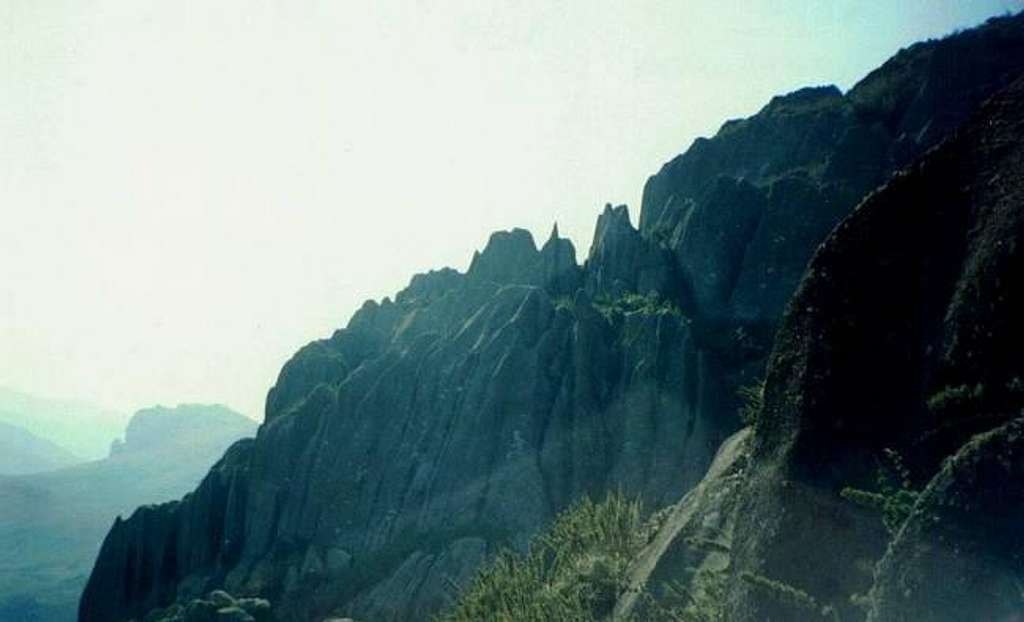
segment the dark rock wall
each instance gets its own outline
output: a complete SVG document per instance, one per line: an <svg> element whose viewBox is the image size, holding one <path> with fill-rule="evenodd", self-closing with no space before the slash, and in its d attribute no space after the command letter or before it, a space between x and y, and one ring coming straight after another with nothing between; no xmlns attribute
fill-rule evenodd
<svg viewBox="0 0 1024 622"><path fill-rule="evenodd" d="M1024 566L1024 536L1020 528L1024 505L1024 433L1024 420L1018 419L970 442L946 463L924 492L914 511L878 566L869 619L874 622L915 622L921 620L951 622L961 620L1015 620L1024 613L1019 586Z"/></svg>
<svg viewBox="0 0 1024 622"><path fill-rule="evenodd" d="M419 277L393 301L363 306L345 330L301 350L284 368L268 398L267 419L255 443L232 450L195 493L176 505L145 509L113 528L83 602L82 620L107 620L141 613L172 598L194 598L221 584L234 593L270 595L277 609L297 620L326 613L349 602L358 614L380 620L423 613L441 606L446 579L466 577L498 545L524 546L529 536L576 497L619 487L641 493L654 504L668 503L700 478L717 444L736 426L731 413L720 420L708 414L722 412L725 393L690 334L689 320L673 309L614 312L594 304L582 288L573 299L557 293L578 271L570 243L555 236L539 251L526 231L494 235L467 274L441 273ZM624 234L637 236L626 220Z"/></svg>
<svg viewBox="0 0 1024 622"><path fill-rule="evenodd" d="M245 463L254 440L246 439L232 445L194 492L188 494L181 501L140 507L127 520L117 519L105 539L85 590L85 595L94 595L80 611L80 620L125 620L140 617L142 612L167 605L180 594L179 583L191 568L206 568L211 577L223 577L226 568L237 560L242 536L240 528L244 521L246 478Z"/></svg>
<svg viewBox="0 0 1024 622"><path fill-rule="evenodd" d="M722 445L720 452L735 468L711 468L701 483L681 499L630 571L630 589L616 604L620 619L646 615L641 591L673 607L681 584L692 599L714 598L729 620L868 620L879 622L1019 619L1024 613L1019 587L1024 578L1020 460L1024 398L1024 359L1019 352L1024 298L1015 284L1024 269L1024 152L1019 139L1024 131L1024 76L992 98L962 130L868 198L829 237L816 254L782 324L769 365L764 404L753 425ZM890 509L864 507L842 492L847 487L883 495ZM899 492L879 486L881 472ZM904 468L893 472L893 451Z"/></svg>
<svg viewBox="0 0 1024 622"><path fill-rule="evenodd" d="M886 449L902 455L916 486L923 486L940 468L942 459L952 454L973 435L997 426L1024 408L1024 359L1020 355L1024 298L1015 283L1024 268L1024 154L1020 141L1024 127L1024 83L1021 79L992 99L966 129L867 199L830 237L817 252L782 324L769 365L764 409L755 431L753 474L737 527L736 555L739 566L804 590L822 602L848 610L852 594L865 594L872 584L871 565L882 556L889 536L838 493L845 486L871 488ZM787 612L776 603L739 589L740 620L785 619ZM958 617L926 616L878 619L994 619L985 615ZM990 516L983 512L973 524L979 534L988 533Z"/></svg>
<svg viewBox="0 0 1024 622"><path fill-rule="evenodd" d="M984 27L941 40L920 43L903 50L843 95L835 86L807 88L775 98L754 117L726 122L714 139L697 139L688 151L664 165L645 185L640 226L643 235L664 241L677 256L685 280L704 315L710 320L772 325L780 315L817 245L865 194L941 140L986 98L1013 79L1024 66L1020 16L989 21Z"/></svg>
<svg viewBox="0 0 1024 622"><path fill-rule="evenodd" d="M267 400L266 421L254 443L235 447L196 492L178 504L144 509L112 529L81 602L82 622L115 620L222 586L239 595L257 594L271 598L279 615L296 621L339 610L379 620L422 617L444 603L443 584L462 581L496 545L521 545L574 497L620 487L657 505L676 499L700 479L720 442L737 427L735 390L758 377L771 342L774 327L817 245L862 196L939 139L1024 65L1024 38L1019 17L902 52L844 96L833 87L807 89L775 99L753 118L726 123L714 139L701 139L646 183L639 231L630 224L626 207L607 208L598 220L593 246L582 269L569 242L555 233L539 251L527 231L497 232L464 275L448 269L416 277L393 301L367 302L343 331L302 348L285 366ZM978 295L968 286L951 290L950 276L973 265L960 227L972 221L952 202L932 222L907 218L902 229L869 231L891 255L893 274L885 275L887 253L836 263L848 269L832 286L829 318L816 310L818 288L805 284L775 356L769 414L759 435L762 456L804 456L766 461L766 482L790 466L816 486L839 479L814 443L830 449L835 428L851 433L851 459L871 450L871 430L898 408L902 417L943 370L918 371L924 343L967 355L978 351L943 327L933 303ZM892 358L885 364L914 375L911 388L875 372L876 386L832 395L809 386L830 364L851 371L879 359L872 347ZM850 330L846 283L872 300L858 307L880 332L853 344L850 359L838 356L823 330ZM938 266L910 284L899 281L900 243L945 249L942 256L914 259ZM786 532L780 522L761 541L737 543L773 569L787 560L759 543ZM651 294L648 304L623 312L608 305L625 294ZM808 280L832 278L819 261ZM818 415L826 402L839 410L832 420ZM904 440L911 428L897 423L890 435ZM950 62L969 70L949 80ZM842 241L858 230L854 223L837 234ZM832 593L844 586L814 586L815 592ZM876 283L858 270L879 270Z"/></svg>

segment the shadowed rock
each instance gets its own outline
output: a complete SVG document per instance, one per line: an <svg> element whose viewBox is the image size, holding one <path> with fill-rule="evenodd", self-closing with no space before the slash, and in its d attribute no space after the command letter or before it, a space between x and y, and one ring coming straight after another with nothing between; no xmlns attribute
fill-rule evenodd
<svg viewBox="0 0 1024 622"><path fill-rule="evenodd" d="M913 512L879 565L872 594L872 609L868 619L873 622L887 622L983 620L1014 620L1024 613L1020 590L1021 567L1024 562L1024 536L1019 527L1024 508L1024 421L1018 419L992 432L978 436L951 458L924 491Z"/></svg>
<svg viewBox="0 0 1024 622"><path fill-rule="evenodd" d="M1024 317L1024 295L1013 283L1024 267L1024 153L1019 138L1024 132L1024 81L1018 81L991 100L971 125L867 199L825 242L812 262L779 333L768 371L764 408L755 431L753 477L740 514L736 555L740 566L805 591L820 601L848 609L851 594L866 593L872 582L869 565L882 556L888 537L860 509L838 496L844 486L871 488L885 449L901 454L918 485L928 480L942 462L973 435L998 425L1024 406L1024 391L1019 389L1024 363L1017 350L1024 336L1018 317ZM740 619L758 620L790 615L776 604L740 589ZM981 534L989 530L984 512L974 525ZM989 484L978 487L981 504ZM934 540L928 546L951 546Z"/></svg>
<svg viewBox="0 0 1024 622"><path fill-rule="evenodd" d="M1002 87L1024 59L1019 17L941 42L914 47L843 96L834 87L806 90L775 99L751 119L727 123L714 139L700 141L647 182L639 230L631 226L626 207L604 209L584 268L576 267L572 246L555 235L540 250L523 230L495 233L464 275L447 270L417 277L392 301L368 302L333 336L306 346L287 363L267 398L266 421L255 441L233 447L194 494L175 504L143 509L111 530L82 599L81 622L124 618L219 588L268 597L286 621L337 614L384 621L425 615L445 603L441 585L461 582L499 545L518 547L576 497L620 488L657 506L676 500L703 476L719 443L737 428L735 389L759 375L776 321L817 245L868 191L959 124L982 97ZM750 444L759 462L735 525L735 562L790 581L829 601L871 584L837 563L834 547L856 530L856 558L880 554L881 525L853 521L835 488L868 475L862 461L891 439L920 451L921 464L942 452L912 443L911 426L931 421L921 408L926 391L974 377L940 370L941 352L978 356L994 344L964 329L937 331L947 314L958 323L954 290L972 301L974 279L957 289L956 268L989 270L986 255L964 250L996 233L984 215L965 216L960 176L950 173L931 195L899 177L829 238L793 305L773 360L768 406ZM953 45L968 66L987 65L945 90L930 87L934 61L943 45ZM735 590L740 614L758 620L761 605ZM814 577L784 575L783 565L817 569ZM966 237L964 222L979 222L981 238ZM813 535L811 527L833 517L836 527ZM984 318L1003 328L1007 318L997 309ZM962 441L963 429L942 443Z"/></svg>

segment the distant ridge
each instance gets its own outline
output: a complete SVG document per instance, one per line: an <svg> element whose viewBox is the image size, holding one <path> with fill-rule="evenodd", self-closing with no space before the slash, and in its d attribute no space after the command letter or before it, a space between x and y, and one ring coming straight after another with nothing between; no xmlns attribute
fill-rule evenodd
<svg viewBox="0 0 1024 622"><path fill-rule="evenodd" d="M903 51L844 95L830 87L801 90L772 100L761 111L695 143L647 181L637 229L626 206L607 206L597 219L593 244L582 267L570 242L553 235L541 248L523 229L494 233L465 274L448 269L417 276L393 298L366 302L343 329L303 347L285 364L267 398L265 422L254 441L233 445L197 488L178 502L142 508L109 530L81 601L80 622L141 618L154 609L203 596L214 589L269 598L280 621L303 622L337 616L371 620L423 620L451 602L451 585L466 585L480 564L502 547L518 548L576 499L619 489L656 507L677 501L703 478L721 442L740 428L738 390L760 385L778 325L818 248L865 197L956 131L983 102L1024 72L1024 16L1015 16ZM857 385L845 400L876 414L874 387ZM817 357L799 369L815 374L844 359ZM814 316L818 301L799 297L797 317ZM752 513L745 533L768 539ZM866 297L868 310L888 309L885 299ZM799 422L780 419L783 433L798 429ZM855 323L839 311L831 319L841 326ZM813 431L831 430L827 412ZM806 342L828 352L811 331ZM811 519L791 527L803 536ZM813 580L829 583L833 576L818 572ZM840 279L834 305L844 304Z"/></svg>
<svg viewBox="0 0 1024 622"><path fill-rule="evenodd" d="M31 620L42 622L72 622L76 616L78 597L104 534L119 515L126 516L137 506L167 501L180 496L192 488L231 444L255 433L256 425L252 420L222 406L189 404L172 408L156 407L138 411L123 432L125 440L116 444L109 457L45 473L0 478L0 622Z"/></svg>
<svg viewBox="0 0 1024 622"><path fill-rule="evenodd" d="M11 424L64 448L83 459L98 459L107 455L111 441L121 434L129 418L126 414L81 401L48 399L0 386L0 422Z"/></svg>
<svg viewBox="0 0 1024 622"><path fill-rule="evenodd" d="M39 437L15 425L0 422L0 475L21 475L49 471L72 465L83 460L69 451L48 440Z"/></svg>

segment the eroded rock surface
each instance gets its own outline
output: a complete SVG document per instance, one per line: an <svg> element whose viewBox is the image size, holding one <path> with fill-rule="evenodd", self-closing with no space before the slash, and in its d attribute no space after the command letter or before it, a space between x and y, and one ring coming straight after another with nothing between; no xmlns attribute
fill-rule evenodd
<svg viewBox="0 0 1024 622"><path fill-rule="evenodd" d="M1020 584L1024 571L1024 536L1020 529L1024 506L1024 421L1018 419L998 429L978 436L951 458L924 491L912 514L889 548L877 570L869 619L873 622L988 620L1014 620L1024 613Z"/></svg>
<svg viewBox="0 0 1024 622"><path fill-rule="evenodd" d="M1024 64L1024 37L1020 17L903 51L845 95L833 87L808 89L775 99L753 118L727 123L714 138L701 140L647 182L639 230L631 225L626 207L605 208L584 267L577 266L571 244L554 234L539 250L525 230L495 233L464 275L449 269L418 276L393 301L367 302L342 331L302 348L284 368L267 401L266 421L255 441L234 446L195 492L176 504L144 509L113 526L80 605L82 622L119 620L223 586L233 593L268 597L286 621L344 614L374 620L418 618L444 604L443 585L462 582L497 545L524 546L527 538L580 495L620 488L656 506L676 501L702 478L720 442L738 428L736 389L760 375L778 318L817 246L865 194L950 132L987 96L1006 85ZM805 569L828 554L830 537L842 541L848 511L833 489L866 473L845 468L892 440L904 442L918 426L926 393L951 382L974 382L973 371L944 371L944 359L1006 357L1000 345L954 310L989 303L988 326L1004 327L1016 296L1004 283L958 277L971 269L998 276L1017 251L996 243L1018 224L1011 212L991 217L962 201L984 198L981 184L944 167L939 193L910 180L932 175L925 167L893 182L828 239L793 304L772 364L768 405L750 443L764 470L752 478L734 532L756 534L732 542L731 561L772 575L786 563ZM823 598L842 597L865 581L821 570L815 578L785 575ZM786 510L807 494L825 499L818 508L838 521L836 531L810 536L808 514ZM878 554L881 526L859 521L857 558ZM736 591L737 610L759 619L760 606ZM952 62L959 71L954 81L940 81ZM856 328L851 309L864 313L865 329Z"/></svg>
<svg viewBox="0 0 1024 622"><path fill-rule="evenodd" d="M871 566L884 552L889 535L839 494L844 487L871 488L886 452L894 452L905 460L912 486L922 487L940 468L943 460L978 433L999 425L1024 408L1023 361L1018 351L1024 335L1018 318L1024 316L1024 296L1015 283L1024 268L1024 157L1020 139L1024 129L1024 81L1019 80L992 99L965 129L870 197L834 231L815 256L783 322L769 366L763 410L755 430L753 477L740 511L734 554L740 567L804 591L856 619L850 597L867 593L873 582ZM784 619L794 613L739 586L736 591L738 620ZM980 533L990 529L982 512L973 524ZM986 485L979 485L977 503L985 504ZM1008 472L1006 486L1019 485Z"/></svg>

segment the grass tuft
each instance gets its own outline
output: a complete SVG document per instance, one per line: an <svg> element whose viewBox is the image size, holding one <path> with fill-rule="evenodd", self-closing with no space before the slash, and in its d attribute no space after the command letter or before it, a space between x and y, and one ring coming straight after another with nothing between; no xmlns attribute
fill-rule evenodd
<svg viewBox="0 0 1024 622"><path fill-rule="evenodd" d="M499 622L544 622L552 620L578 621L599 619L608 615L624 588L628 566L646 543L641 503L614 492L598 504L586 497L558 516L546 533L536 537L525 554L508 551L501 552L462 592L451 609L434 619L438 622L477 622L483 620Z"/></svg>

